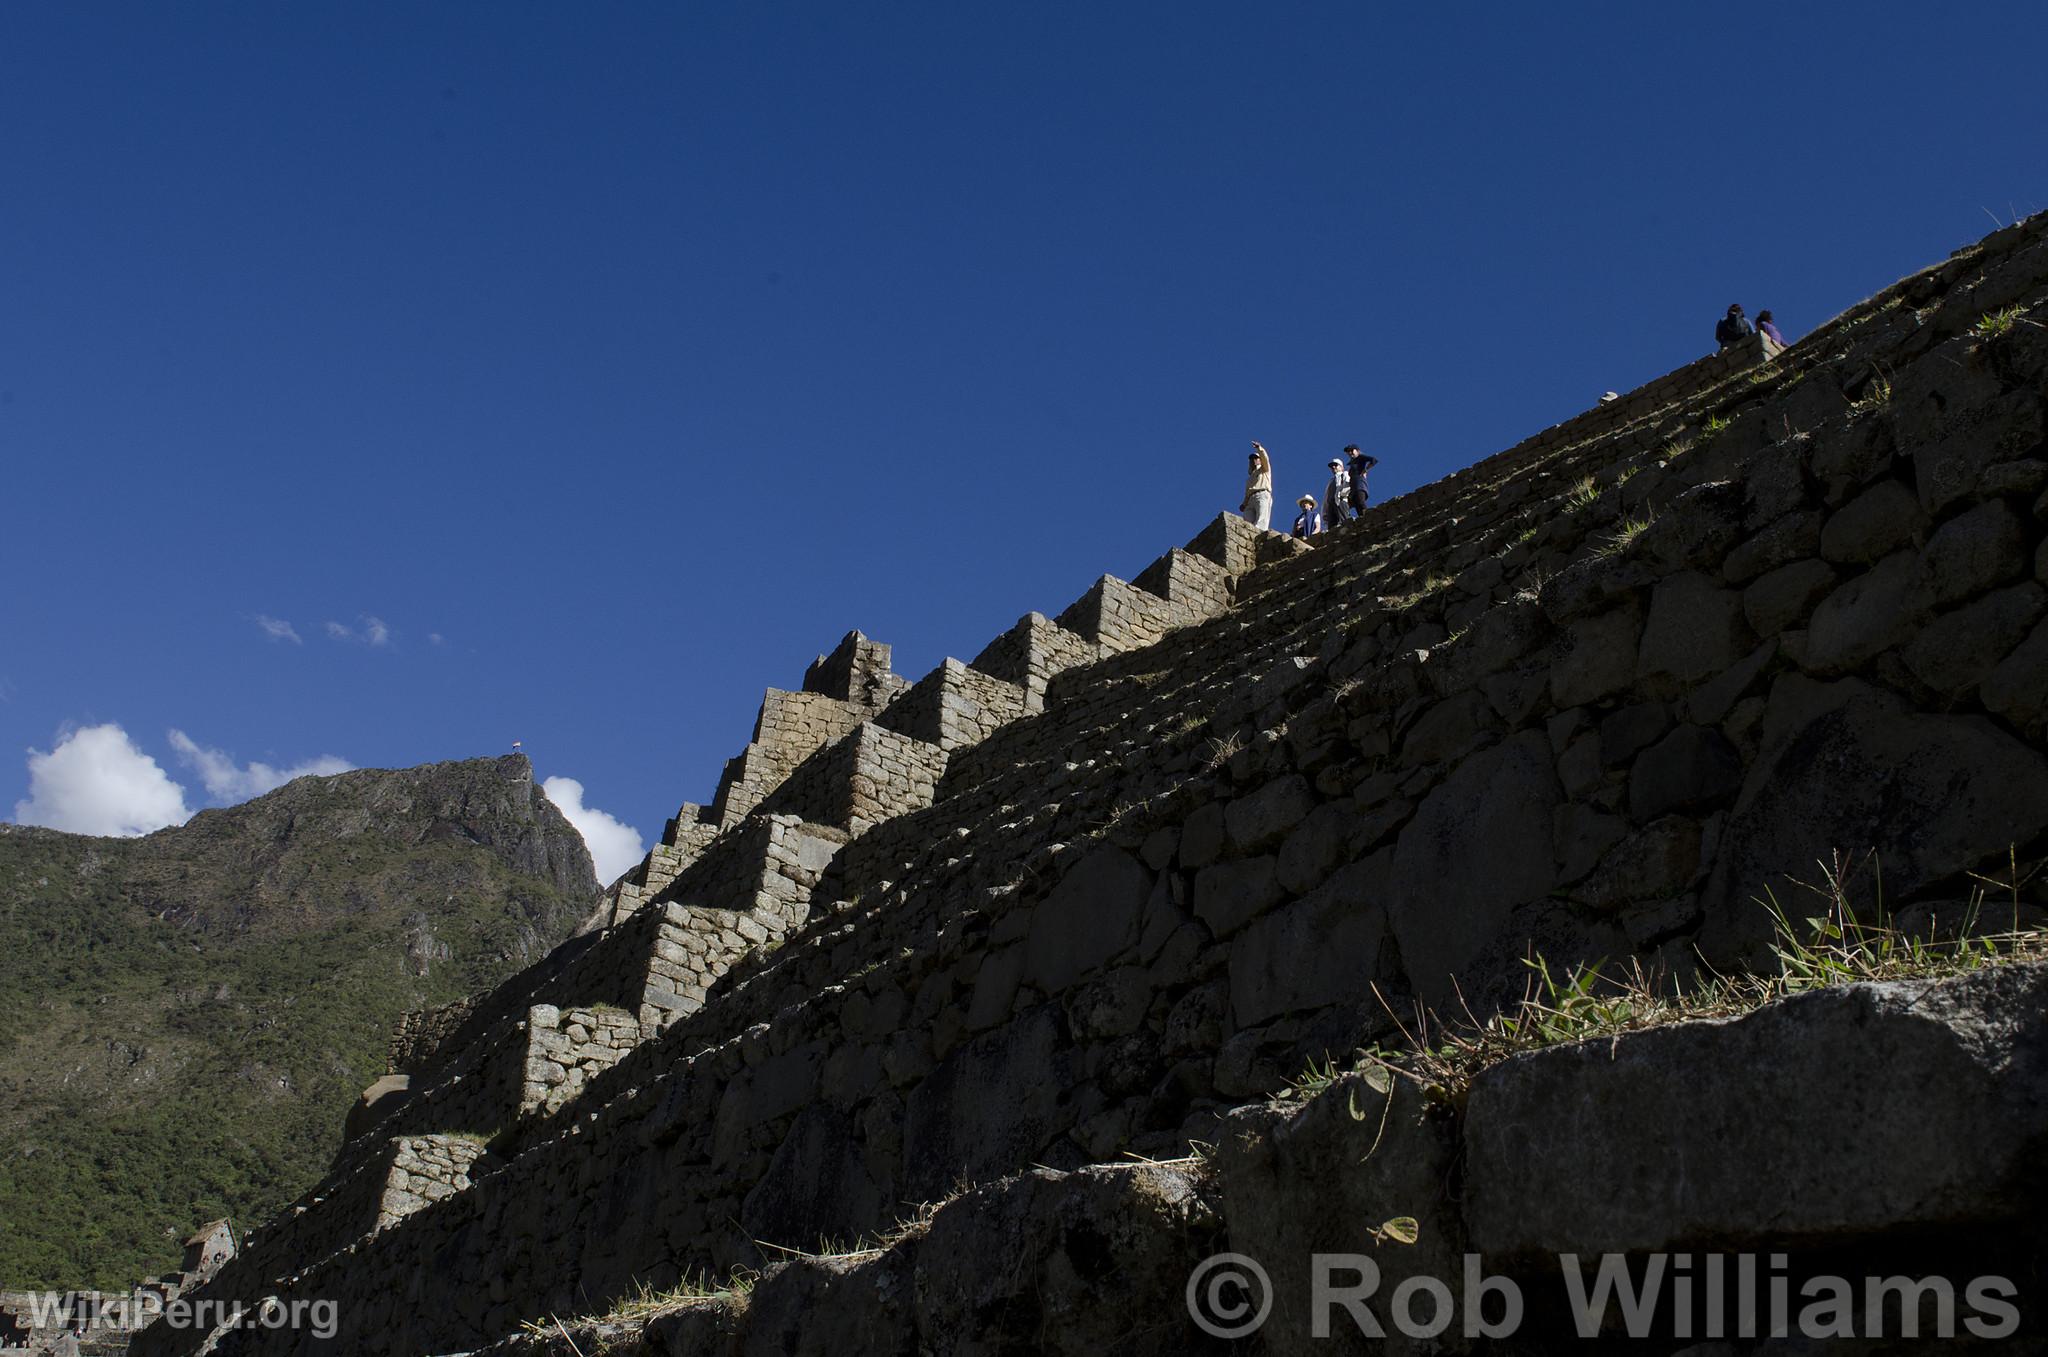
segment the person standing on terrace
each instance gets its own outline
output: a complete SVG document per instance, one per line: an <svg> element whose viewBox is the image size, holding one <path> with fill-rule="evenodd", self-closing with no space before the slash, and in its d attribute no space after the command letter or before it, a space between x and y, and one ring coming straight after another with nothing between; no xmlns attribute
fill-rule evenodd
<svg viewBox="0 0 2048 1357"><path fill-rule="evenodd" d="M1774 323L1773 314L1768 308L1760 311L1756 319L1756 329L1782 349L1787 343Z"/></svg>
<svg viewBox="0 0 2048 1357"><path fill-rule="evenodd" d="M1347 459L1351 509L1354 517L1363 517L1369 502L1368 481L1368 471L1378 463L1379 458L1363 453L1356 444L1345 446L1344 452Z"/></svg>
<svg viewBox="0 0 2048 1357"><path fill-rule="evenodd" d="M1347 520L1347 507L1350 501L1350 481L1342 460L1334 457L1328 464L1330 479L1325 490L1322 503L1322 518L1326 530L1334 530Z"/></svg>
<svg viewBox="0 0 2048 1357"><path fill-rule="evenodd" d="M1272 483L1270 458L1263 446L1254 439L1250 456L1245 493L1241 508L1244 517L1260 530L1270 530L1272 499Z"/></svg>

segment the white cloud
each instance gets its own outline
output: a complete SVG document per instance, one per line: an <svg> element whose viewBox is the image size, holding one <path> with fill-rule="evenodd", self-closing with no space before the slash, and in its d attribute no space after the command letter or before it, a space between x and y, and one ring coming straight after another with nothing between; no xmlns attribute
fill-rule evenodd
<svg viewBox="0 0 2048 1357"><path fill-rule="evenodd" d="M185 804L183 787L172 781L155 761L136 747L119 725L110 723L63 732L50 752L28 750L30 795L15 805L16 822L91 835L134 836L186 821L192 813Z"/></svg>
<svg viewBox="0 0 2048 1357"><path fill-rule="evenodd" d="M325 629L329 637L338 641L362 643L374 648L389 646L394 634L389 625L381 618L366 614L359 619L360 627L356 628L331 620L325 622Z"/></svg>
<svg viewBox="0 0 2048 1357"><path fill-rule="evenodd" d="M302 644L302 639L291 624L285 620L258 613L253 619L262 631L272 640L287 640L294 644Z"/></svg>
<svg viewBox="0 0 2048 1357"><path fill-rule="evenodd" d="M583 804L584 788L579 781L564 777L549 777L542 783L542 790L583 837L592 856L600 882L608 884L638 863L645 855L644 841L638 831L603 811Z"/></svg>
<svg viewBox="0 0 2048 1357"><path fill-rule="evenodd" d="M349 771L355 766L337 757L325 755L282 769L256 760L242 767L227 752L201 746L179 729L168 731L169 742L182 761L198 774L208 793L217 803L228 804L246 800L274 789L298 777L310 775L323 776Z"/></svg>

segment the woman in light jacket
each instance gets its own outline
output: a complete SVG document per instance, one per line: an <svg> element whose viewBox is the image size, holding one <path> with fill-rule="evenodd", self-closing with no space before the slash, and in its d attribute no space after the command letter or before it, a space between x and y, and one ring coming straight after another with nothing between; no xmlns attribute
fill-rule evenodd
<svg viewBox="0 0 2048 1357"><path fill-rule="evenodd" d="M1260 530L1269 530L1272 504L1272 488L1270 458L1261 444L1253 440L1252 445L1254 450L1250 455L1245 493L1241 508L1244 517Z"/></svg>

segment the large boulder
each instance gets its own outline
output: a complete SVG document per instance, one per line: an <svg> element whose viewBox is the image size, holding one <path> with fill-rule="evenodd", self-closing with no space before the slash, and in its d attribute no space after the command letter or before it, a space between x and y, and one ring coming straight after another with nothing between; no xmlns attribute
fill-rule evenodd
<svg viewBox="0 0 2048 1357"><path fill-rule="evenodd" d="M745 1197L740 1220L750 1239L787 1247L812 1249L825 1240L856 1238L885 1218L890 1201L872 1179L846 1114L823 1103L813 1103L800 1114L763 1175Z"/></svg>
<svg viewBox="0 0 2048 1357"><path fill-rule="evenodd" d="M1111 959L1138 942L1139 924L1152 879L1142 863L1118 847L1103 846L1081 858L1065 875L1034 912L1026 947L1026 973L1028 980L1050 994L1066 988L1084 976L1107 965Z"/></svg>
<svg viewBox="0 0 2048 1357"><path fill-rule="evenodd" d="M1558 882L1552 843L1552 812L1562 799L1546 735L1529 730L1468 759L1426 797L1396 842L1388 894L1389 916L1412 987L1427 1003L1449 1012L1455 997L1453 980L1495 939L1518 904L1544 897Z"/></svg>
<svg viewBox="0 0 2048 1357"><path fill-rule="evenodd" d="M1350 1352L1415 1351L1420 1345L1399 1336L1387 1304L1395 1288L1410 1277L1426 1276L1457 1284L1464 1245L1460 1215L1449 1188L1457 1156L1454 1121L1445 1107L1428 1103L1413 1083L1351 1073L1302 1106L1249 1106L1230 1115L1212 1162L1233 1251L1256 1261L1269 1277L1272 1310L1258 1332L1267 1352ZM1346 1314L1334 1313L1326 1340L1313 1336L1314 1258L1318 1255L1364 1256L1378 1272L1378 1290L1365 1302L1389 1337L1385 1347L1366 1339ZM1372 1234L1402 1216L1416 1220L1420 1230L1412 1245ZM1332 1266L1330 1282L1337 1287L1359 1286L1364 1272Z"/></svg>
<svg viewBox="0 0 2048 1357"><path fill-rule="evenodd" d="M2030 1215L2039 1199L2041 1155L2048 1146L2048 1052L2040 1016L2048 1010L2048 964L1996 966L1945 982L1886 982L1809 992L1732 1021L1701 1021L1559 1047L1509 1059L1478 1076L1470 1095L1464 1135L1466 1214L1472 1245L1496 1260L1680 1249L1701 1243L1725 1250L1787 1240L1847 1242L1888 1230L1998 1221Z"/></svg>
<svg viewBox="0 0 2048 1357"><path fill-rule="evenodd" d="M1266 915L1232 939L1229 968L1233 1013L1239 1028L1255 1026L1285 1012L1369 1001L1373 982L1380 976L1382 950L1388 932L1385 905L1386 853L1344 868L1314 892Z"/></svg>
<svg viewBox="0 0 2048 1357"><path fill-rule="evenodd" d="M1166 1357L1225 1350L1194 1326L1182 1297L1194 1265L1209 1253L1214 1223L1189 1171L1171 1165L1094 1166L1068 1174L1042 1169L967 1193L940 1210L917 1250L914 1283L921 1350L961 1357L1020 1357L1031 1354L1095 1357L1106 1353Z"/></svg>
<svg viewBox="0 0 2048 1357"><path fill-rule="evenodd" d="M1824 684L1790 673L1775 682L1763 718L1763 746L1743 782L1705 893L1704 952L1715 963L1761 962L1771 930L1768 915L1755 900L1769 890L1790 907L1804 907L1803 891L1790 881L1815 882L1822 864L1840 855L1877 855L1887 898L1895 904L2035 836L2048 826L2048 760L1982 716L1913 713L1895 696L1855 678Z"/></svg>
<svg viewBox="0 0 2048 1357"><path fill-rule="evenodd" d="M1041 1005L1007 1025L959 1047L912 1091L906 1104L904 1185L910 1200L936 1200L960 1180L978 1181L1029 1165L1045 1145L1089 1111L1078 1054L1066 1038L1061 1012L1056 1005Z"/></svg>

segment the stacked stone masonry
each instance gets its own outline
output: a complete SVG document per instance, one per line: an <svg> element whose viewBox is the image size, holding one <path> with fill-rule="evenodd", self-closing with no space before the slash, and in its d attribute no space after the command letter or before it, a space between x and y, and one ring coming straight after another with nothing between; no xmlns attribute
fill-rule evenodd
<svg viewBox="0 0 2048 1357"><path fill-rule="evenodd" d="M579 1093L588 1081L615 1063L642 1040L642 1018L625 1010L606 1006L562 1010L551 1005L536 1005L529 1009L526 1027L527 1049L518 1115L551 1114Z"/></svg>
<svg viewBox="0 0 2048 1357"><path fill-rule="evenodd" d="M471 1186L471 1172L487 1152L481 1139L449 1136L395 1137L390 1143L390 1163L383 1182L375 1223L369 1233L389 1227L432 1202L444 1200Z"/></svg>
<svg viewBox="0 0 2048 1357"><path fill-rule="evenodd" d="M1009 631L989 644L973 661L974 669L1020 686L1025 694L1024 709L1028 715L1043 711L1044 693L1052 678L1063 670L1101 658L1101 647L1059 625L1038 612L1027 614Z"/></svg>
<svg viewBox="0 0 2048 1357"><path fill-rule="evenodd" d="M1166 599L1107 574L1056 619L1057 623L1098 644L1104 650L1111 653L1140 649L1158 641L1175 626L1175 609Z"/></svg>
<svg viewBox="0 0 2048 1357"><path fill-rule="evenodd" d="M2011 912L2040 919L2048 828L2048 224L2037 218L1896 285L1767 362L1717 355L1658 396L1619 400L1369 513L1309 548L1214 523L1189 548L1234 574L1228 610L1168 631L1166 597L1105 580L1058 624L1032 615L972 665L1025 691L1028 713L950 751L869 720L814 753L760 807L845 833L780 942L735 955L701 1004L597 1074L552 1116L518 1123L493 1143L503 1166L352 1249L265 1250L209 1290L342 1299L346 1329L332 1350L408 1354L468 1350L546 1314L584 1312L694 1273L762 1263L760 1242L799 1248L886 1231L909 1203L1040 1166L1063 1175L1130 1154L1169 1159L1222 1138L1239 1106L1280 1092L1308 1062L1392 1038L1388 1007L1488 1008L1521 992L1531 948L1554 964L1630 957L1673 977L1763 959L1771 930L1755 898L1843 851L1851 891L1871 891L1879 854L1886 900L1902 921L1940 927L2018 858ZM558 987L612 947L653 949L636 916L536 983ZM222 1353L290 1350L276 1337L224 1335ZM151 1331L138 1352L191 1352L186 1338ZM1988 336L1979 318L2010 306L2020 320ZM668 888L685 890L717 844Z"/></svg>
<svg viewBox="0 0 2048 1357"><path fill-rule="evenodd" d="M1025 690L1021 686L999 679L949 658L941 666L905 692L883 714L878 724L947 751L980 743L1001 726L1026 714Z"/></svg>

